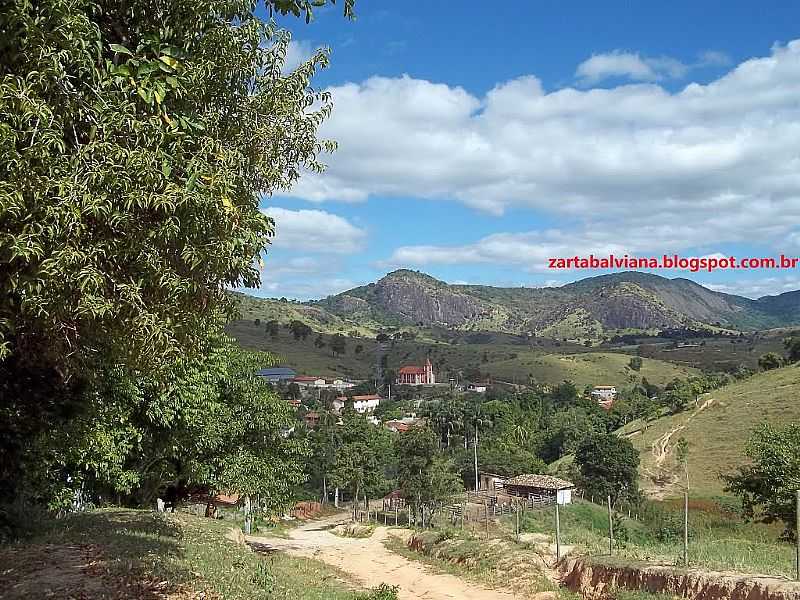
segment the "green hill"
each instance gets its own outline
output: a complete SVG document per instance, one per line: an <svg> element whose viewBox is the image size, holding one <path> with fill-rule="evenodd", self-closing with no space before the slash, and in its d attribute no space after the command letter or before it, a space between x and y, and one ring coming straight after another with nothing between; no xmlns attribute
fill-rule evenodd
<svg viewBox="0 0 800 600"><path fill-rule="evenodd" d="M689 443L690 484L695 493L708 496L722 493L724 485L719 474L730 472L745 461L744 447L752 430L761 423L784 424L800 422L800 364L758 374L702 396L697 407L679 414L663 417L653 422L644 430L641 422L631 423L621 431L641 453L641 486L654 497L667 497L680 493L678 469L674 451L677 441L683 436Z"/></svg>

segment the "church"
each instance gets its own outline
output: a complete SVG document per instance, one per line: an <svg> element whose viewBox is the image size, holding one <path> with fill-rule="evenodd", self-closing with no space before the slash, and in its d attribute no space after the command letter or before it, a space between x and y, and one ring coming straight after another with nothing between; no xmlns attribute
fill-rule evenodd
<svg viewBox="0 0 800 600"><path fill-rule="evenodd" d="M432 365L429 359L426 359L424 367L414 366L404 366L399 369L398 376L396 383L399 385L435 385L435 378Z"/></svg>

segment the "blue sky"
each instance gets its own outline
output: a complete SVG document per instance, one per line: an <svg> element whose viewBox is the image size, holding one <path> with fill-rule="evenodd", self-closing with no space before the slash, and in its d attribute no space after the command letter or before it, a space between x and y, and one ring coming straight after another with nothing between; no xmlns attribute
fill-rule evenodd
<svg viewBox="0 0 800 600"><path fill-rule="evenodd" d="M315 86L332 91L335 111L321 133L340 142L325 175L307 175L287 194L263 199L262 207L277 220L275 246L268 254L259 295L314 299L374 280L396 267L425 271L446 281L516 286L556 285L599 273L583 270L552 272L546 268L547 257L595 254L764 256L800 254L800 41L800 5L789 2L579 2L560 0L515 3L358 1L356 22L345 22L338 7L324 10L310 26L282 18L294 33L290 59L295 65L319 45L333 48L331 67L317 76ZM799 271L736 271L705 273L658 271L665 276L685 276L720 290L754 297L800 288Z"/></svg>

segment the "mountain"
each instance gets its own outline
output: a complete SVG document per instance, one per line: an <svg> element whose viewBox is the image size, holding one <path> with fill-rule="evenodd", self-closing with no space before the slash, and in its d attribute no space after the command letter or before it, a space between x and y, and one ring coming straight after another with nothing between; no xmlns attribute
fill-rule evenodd
<svg viewBox="0 0 800 600"><path fill-rule="evenodd" d="M451 329L496 331L517 334L530 332L538 336L595 339L613 332L654 330L668 328L711 328L754 329L800 325L800 291L753 300L744 297L716 292L684 278L670 279L648 273L624 272L588 278L557 288L505 288L471 285L451 285L423 273L404 269L391 272L376 282L307 304L352 322L389 326L439 326Z"/></svg>
<svg viewBox="0 0 800 600"><path fill-rule="evenodd" d="M327 333L341 332L370 335L387 327L430 327L461 331L483 331L561 339L596 340L622 333L647 332L676 328L754 330L800 325L800 290L754 299L713 291L685 278L670 279L649 273L623 272L588 278L556 288L505 288L488 286L448 284L423 273L403 269L389 273L377 281L321 300L305 302L260 299L239 294L242 316L247 319L276 319L283 323L296 318L306 322L316 331Z"/></svg>

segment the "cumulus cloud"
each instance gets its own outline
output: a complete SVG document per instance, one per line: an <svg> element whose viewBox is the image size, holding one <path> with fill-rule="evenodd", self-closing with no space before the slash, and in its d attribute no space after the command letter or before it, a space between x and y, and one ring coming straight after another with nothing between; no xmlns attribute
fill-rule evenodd
<svg viewBox="0 0 800 600"><path fill-rule="evenodd" d="M272 217L276 224L276 233L271 246L305 252L320 252L338 254L351 254L360 250L366 239L366 232L340 216L321 210L292 210L276 207L263 208L264 213Z"/></svg>
<svg viewBox="0 0 800 600"><path fill-rule="evenodd" d="M304 175L291 194L313 201L364 201L375 195L455 200L490 214L500 214L511 206L523 206L579 225L564 232L578 248L624 240L629 251L640 246L631 237L641 238L657 251L746 241L774 245L799 234L800 210L800 115L800 40L773 48L769 56L747 60L707 85L692 83L673 93L654 83L640 83L607 88L545 90L535 75L503 82L480 98L461 88L405 76L394 78L377 77L330 88L336 104L332 118L323 126L322 135L339 141L339 151L330 158L327 173ZM679 72L677 65L644 63L653 72ZM480 249L464 248L467 256L485 257L489 242L482 242ZM698 59L721 64L725 56L712 54ZM592 237L597 230L609 233L609 240ZM648 72L636 66L644 79Z"/></svg>
<svg viewBox="0 0 800 600"><path fill-rule="evenodd" d="M708 67L722 67L730 64L730 59L723 53L716 51L708 51L701 53L696 61L688 64L670 57L646 57L636 53L617 50L607 53L595 54L578 66L575 75L579 82L585 85L591 85L610 78L624 78L640 82L650 82L684 78L692 70Z"/></svg>
<svg viewBox="0 0 800 600"><path fill-rule="evenodd" d="M730 283L700 283L710 289L720 292L739 295L755 299L765 296L771 295L775 295L800 289L800 277L769 277L750 280L741 280Z"/></svg>
<svg viewBox="0 0 800 600"><path fill-rule="evenodd" d="M686 67L681 63L673 59L647 59L642 57L637 53L616 51L608 53L596 54L579 65L575 75L583 83L591 84L613 77L625 77L635 81L655 81L663 78L665 74L676 78L685 75Z"/></svg>

